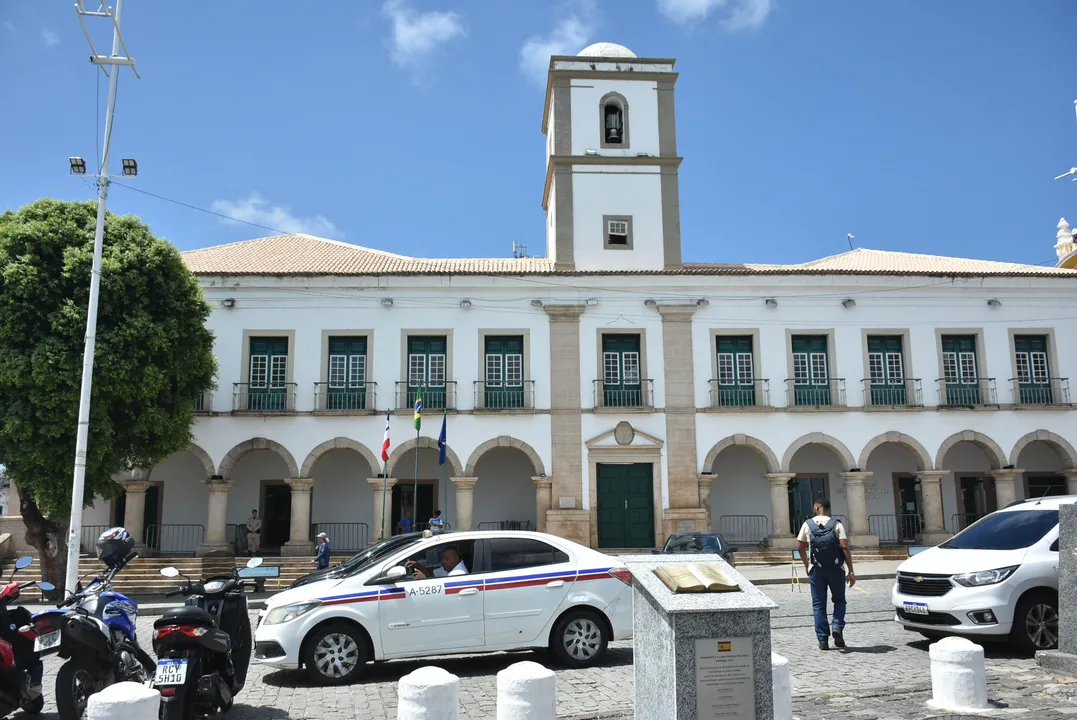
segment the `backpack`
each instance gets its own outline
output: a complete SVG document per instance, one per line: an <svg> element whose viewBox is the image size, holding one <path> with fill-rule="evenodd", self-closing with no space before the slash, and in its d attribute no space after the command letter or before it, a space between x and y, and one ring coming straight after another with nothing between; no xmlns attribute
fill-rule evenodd
<svg viewBox="0 0 1077 720"><path fill-rule="evenodd" d="M832 518L823 526L809 520L811 530L810 543L810 553L813 566L823 568L840 567L844 562L844 553L836 532L837 521Z"/></svg>

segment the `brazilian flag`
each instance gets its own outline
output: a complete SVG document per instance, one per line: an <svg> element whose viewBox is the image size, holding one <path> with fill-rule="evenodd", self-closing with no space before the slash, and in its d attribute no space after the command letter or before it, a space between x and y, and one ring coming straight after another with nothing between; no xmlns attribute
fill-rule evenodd
<svg viewBox="0 0 1077 720"><path fill-rule="evenodd" d="M422 416L422 403L421 390L417 393L414 415L414 427L418 432L421 428Z"/></svg>

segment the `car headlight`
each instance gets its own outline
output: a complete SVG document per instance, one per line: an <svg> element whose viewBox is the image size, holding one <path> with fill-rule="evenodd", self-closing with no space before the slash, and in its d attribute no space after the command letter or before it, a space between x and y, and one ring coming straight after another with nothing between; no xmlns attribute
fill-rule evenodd
<svg viewBox="0 0 1077 720"><path fill-rule="evenodd" d="M954 576L952 579L960 585L967 587L977 587L1000 583L1009 577L1017 570L1019 566L1013 566L997 569L972 572Z"/></svg>
<svg viewBox="0 0 1077 720"><path fill-rule="evenodd" d="M262 624L266 625L281 624L295 619L307 613L321 605L321 601L314 601L312 602L293 604L280 607L269 610L262 621Z"/></svg>

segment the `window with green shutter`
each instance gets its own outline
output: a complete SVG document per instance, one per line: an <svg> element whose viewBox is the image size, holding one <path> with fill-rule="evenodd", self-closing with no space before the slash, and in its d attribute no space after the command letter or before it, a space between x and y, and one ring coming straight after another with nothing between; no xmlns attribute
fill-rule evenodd
<svg viewBox="0 0 1077 720"><path fill-rule="evenodd" d="M602 335L603 387L603 405L609 407L638 407L643 405L643 391L641 373L641 340L639 335L615 333Z"/></svg>
<svg viewBox="0 0 1077 720"><path fill-rule="evenodd" d="M523 336L486 336L484 346L484 407L490 409L524 407L524 381Z"/></svg>
<svg viewBox="0 0 1077 720"><path fill-rule="evenodd" d="M365 409L367 400L366 384L367 372L367 337L329 337L328 342L328 355L326 409L335 410Z"/></svg>
<svg viewBox="0 0 1077 720"><path fill-rule="evenodd" d="M718 336L716 340L716 368L717 374L716 401L719 406L754 406L756 402L754 360L751 336Z"/></svg>
<svg viewBox="0 0 1077 720"><path fill-rule="evenodd" d="M943 368L945 393L945 402L949 405L982 405L982 396L978 371L978 362L975 335L942 335Z"/></svg>
<svg viewBox="0 0 1077 720"><path fill-rule="evenodd" d="M288 395L287 390L288 342L287 337L252 337L249 342L249 368L247 402L247 410L287 410Z"/></svg>
<svg viewBox="0 0 1077 720"><path fill-rule="evenodd" d="M1050 371L1047 352L1048 341L1045 335L1014 335L1014 345L1020 404L1051 404L1053 400L1050 379Z"/></svg>
<svg viewBox="0 0 1077 720"><path fill-rule="evenodd" d="M827 335L801 335L792 337L792 346L794 398L794 405L827 406L832 404L827 343Z"/></svg>
<svg viewBox="0 0 1077 720"><path fill-rule="evenodd" d="M872 405L906 405L908 400L906 386L902 342L902 336L867 336L869 370L870 376L869 381Z"/></svg>
<svg viewBox="0 0 1077 720"><path fill-rule="evenodd" d="M447 340L445 336L408 336L407 381L407 405L413 407L421 389L424 408L435 409L445 408L447 400Z"/></svg>

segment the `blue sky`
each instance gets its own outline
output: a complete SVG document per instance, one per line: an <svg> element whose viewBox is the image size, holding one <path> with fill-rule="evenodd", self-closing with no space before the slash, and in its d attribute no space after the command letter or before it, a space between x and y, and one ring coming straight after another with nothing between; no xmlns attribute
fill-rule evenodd
<svg viewBox="0 0 1077 720"><path fill-rule="evenodd" d="M782 0L572 0L517 2L502 0L365 0L345 3L245 2L185 3L126 0L123 30L143 78L122 73L112 158L137 157L141 174L129 184L148 192L284 230L300 230L405 254L420 256L508 256L515 239L537 254L544 253L542 104L548 53L573 53L599 39L622 43L642 56L678 58L677 108L684 257L696 261L799 262L843 251L852 232L857 246L1040 263L1053 259L1054 226L1060 215L1077 216L1077 184L1051 179L1077 163L1077 67L1070 30L1077 25L1077 1L950 0L932 3ZM43 196L88 200L94 188L66 173L69 154L94 158L99 136L96 95L103 111L106 81L98 83L72 3L8 0L0 3L1 114L0 208L14 208ZM118 187L110 194L110 210L138 215L183 250L271 234ZM108 48L108 28L99 24L98 47Z"/></svg>

